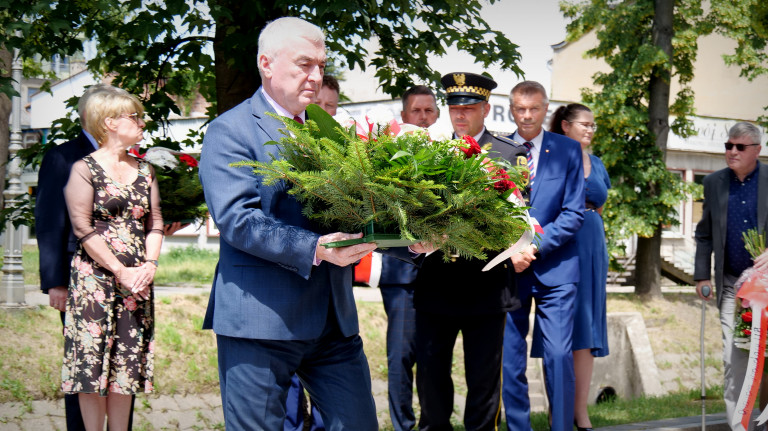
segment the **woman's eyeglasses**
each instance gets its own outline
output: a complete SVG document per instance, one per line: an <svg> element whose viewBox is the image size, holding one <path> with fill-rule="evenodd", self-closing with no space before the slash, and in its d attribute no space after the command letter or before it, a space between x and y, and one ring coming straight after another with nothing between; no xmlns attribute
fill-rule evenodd
<svg viewBox="0 0 768 431"><path fill-rule="evenodd" d="M743 151L747 148L745 147L754 146L758 146L761 144L736 144L729 142L724 143L726 151L729 151L736 147L737 151Z"/></svg>
<svg viewBox="0 0 768 431"><path fill-rule="evenodd" d="M122 117L128 118L134 122L137 126L140 126L144 121L143 119L139 118L139 114L135 112L134 113L128 114L123 114L119 116Z"/></svg>
<svg viewBox="0 0 768 431"><path fill-rule="evenodd" d="M569 121L569 123L574 124L572 123L578 124L585 128L590 129L594 132L595 131L596 131L598 126L594 123L584 122L573 121Z"/></svg>

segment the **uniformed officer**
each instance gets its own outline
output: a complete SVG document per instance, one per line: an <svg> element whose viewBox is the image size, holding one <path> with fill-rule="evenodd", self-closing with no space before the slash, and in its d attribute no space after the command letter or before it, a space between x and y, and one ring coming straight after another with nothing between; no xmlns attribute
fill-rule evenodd
<svg viewBox="0 0 768 431"><path fill-rule="evenodd" d="M521 153L520 144L508 138L490 133L485 127L484 122L490 111L489 98L493 89L497 87L497 83L492 79L482 75L461 72L445 74L440 80L445 89L450 116L456 139L465 135L473 137L481 146L491 145L490 156L495 157L501 157L516 165L516 156Z"/></svg>
<svg viewBox="0 0 768 431"><path fill-rule="evenodd" d="M468 393L465 409L464 425L467 430L480 430L495 429L499 423L503 333L507 312L519 307L515 297L515 275L510 263L498 265L488 272L481 272L486 262L475 259L454 258L450 263L444 262L442 252L438 251L425 257L414 284L414 299L416 310L416 327L417 387L421 412L418 429L423 431L451 429L450 418L453 408L453 384L451 377L453 350L458 333L462 332ZM525 155L525 148L495 137L484 129L484 119L490 109L488 102L491 90L497 86L492 79L469 73L451 73L441 79L446 92L450 115L456 136L472 135L481 145L491 143L491 150L514 164L518 155Z"/></svg>

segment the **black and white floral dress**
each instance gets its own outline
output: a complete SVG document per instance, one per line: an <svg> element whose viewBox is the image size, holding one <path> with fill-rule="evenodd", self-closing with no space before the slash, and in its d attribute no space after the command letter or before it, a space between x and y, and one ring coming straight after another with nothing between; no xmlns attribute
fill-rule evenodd
<svg viewBox="0 0 768 431"><path fill-rule="evenodd" d="M122 184L110 178L96 160L90 154L74 165L67 188L76 187L77 193L93 194L92 208L70 208L73 229L80 238L72 263L64 329L65 352L62 370L62 390L67 393L97 393L105 397L108 392L127 394L153 391L154 325L154 312L152 296L146 301L132 295L129 289L119 284L115 276L88 255L81 243L94 235L99 235L122 264L129 268L142 265L145 259L145 237L151 231L162 231L162 219L154 172L147 162L139 161L137 178L132 184Z"/></svg>

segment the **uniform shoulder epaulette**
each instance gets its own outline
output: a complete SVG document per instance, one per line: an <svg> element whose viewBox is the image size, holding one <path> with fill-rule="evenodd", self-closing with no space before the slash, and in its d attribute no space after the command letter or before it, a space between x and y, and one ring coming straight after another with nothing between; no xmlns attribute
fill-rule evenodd
<svg viewBox="0 0 768 431"><path fill-rule="evenodd" d="M508 137L495 132L494 133L493 131L492 136L505 143L506 143L518 146L521 145L521 144L512 139Z"/></svg>

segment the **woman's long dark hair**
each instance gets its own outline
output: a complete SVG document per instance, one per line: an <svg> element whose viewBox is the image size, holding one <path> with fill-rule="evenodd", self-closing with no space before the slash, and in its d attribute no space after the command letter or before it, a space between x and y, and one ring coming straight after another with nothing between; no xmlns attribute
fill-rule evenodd
<svg viewBox="0 0 768 431"><path fill-rule="evenodd" d="M577 117L579 112L592 112L586 105L576 103L560 106L554 113L551 120L549 130L551 132L566 135L562 127L562 121L564 120L569 122L573 121Z"/></svg>

